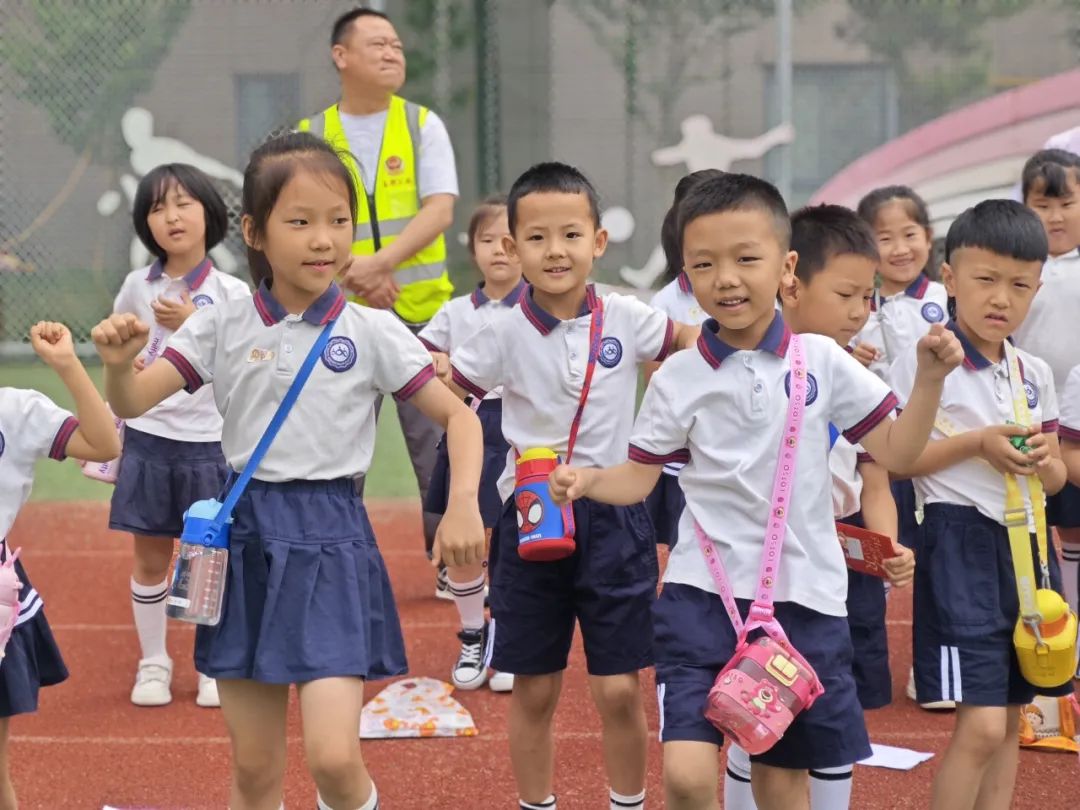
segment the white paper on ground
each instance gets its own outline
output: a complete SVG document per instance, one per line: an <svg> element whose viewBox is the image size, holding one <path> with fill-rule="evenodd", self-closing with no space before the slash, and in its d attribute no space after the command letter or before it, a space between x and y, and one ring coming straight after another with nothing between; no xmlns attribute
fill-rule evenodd
<svg viewBox="0 0 1080 810"><path fill-rule="evenodd" d="M920 752L908 749L871 743L872 754L869 758L862 760L857 764L863 765L908 771L933 757L933 753Z"/></svg>

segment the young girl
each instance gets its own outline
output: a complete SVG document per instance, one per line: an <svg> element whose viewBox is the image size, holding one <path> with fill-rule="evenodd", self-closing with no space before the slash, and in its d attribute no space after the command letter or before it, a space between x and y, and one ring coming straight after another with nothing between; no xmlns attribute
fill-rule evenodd
<svg viewBox="0 0 1080 810"><path fill-rule="evenodd" d="M259 287L253 300L233 300L196 312L173 337L160 362L135 375L131 366L151 329L132 313L116 314L93 329L93 338L106 365L106 389L115 412L124 419L137 416L183 388L191 392L208 383L223 418L222 447L231 470L242 470L325 324L334 321L332 337L233 514L223 612L218 626L197 628L195 668L218 681L222 707L232 744L231 810L277 807L281 799L286 750L286 713L290 684L297 684L307 762L319 792L318 808L375 810L378 795L362 760L357 734L365 680L402 674L406 669L403 641L387 573L353 479L369 468L375 437L374 398L382 392L410 401L447 431L454 487L436 541L434 560L461 567L481 560L485 541L477 504L483 438L476 415L435 379L434 367L422 344L390 313L348 304L334 280L350 261L357 201L348 170L327 143L307 133L292 133L269 141L254 152L244 175L242 223L252 277Z"/></svg>
<svg viewBox="0 0 1080 810"><path fill-rule="evenodd" d="M700 324L708 317L694 297L688 276L683 269L682 252L678 229L678 204L694 186L703 181L723 175L720 170L707 169L693 172L680 179L676 186L673 201L663 220L661 231L661 244L667 265L665 275L669 282L651 298L650 304L673 320L694 325ZM678 522L686 501L678 484L678 472L684 465L674 463L664 466L664 473L646 500L646 504L655 529L658 542L672 546L676 543ZM650 362L645 368L646 383L660 364Z"/></svg>
<svg viewBox="0 0 1080 810"><path fill-rule="evenodd" d="M904 186L890 186L873 190L860 201L857 212L873 228L880 252L879 283L871 302L871 312L867 324L855 339L854 355L887 383L889 369L894 360L905 353L932 324L946 322L947 296L942 284L930 280L926 274L932 251L932 232L926 203L911 189ZM912 548L917 527L914 490L911 481L895 481L892 486L899 523L899 543ZM934 701L921 706L928 710L943 710L953 708L949 701ZM914 677L910 672L906 691L911 700L915 699Z"/></svg>
<svg viewBox="0 0 1080 810"><path fill-rule="evenodd" d="M121 447L108 409L76 355L69 330L59 323L40 322L30 330L31 343L36 353L56 372L74 399L77 419L38 392L0 386L0 510L0 555L6 561L12 551L4 539L31 492L35 463L44 457L62 461L66 456L99 463L117 457ZM19 558L13 565L21 584L15 624L6 640L6 650L0 644L0 762L0 810L16 810L16 797L9 774L7 745L10 717L37 710L39 688L63 682L68 674L45 617L42 599L32 586Z"/></svg>
<svg viewBox="0 0 1080 810"><path fill-rule="evenodd" d="M1080 343L1067 337L1075 334L1077 312L1080 303L1080 156L1058 149L1038 151L1025 165L1022 177L1023 202L1039 216L1048 236L1049 255L1041 277L1042 285L1035 298L1029 316L1014 335L1018 346L1047 361L1051 368L1057 390L1065 391L1070 369L1080 362ZM1074 611L1080 604L1080 487L1070 483L1059 493L1048 500L1048 521L1056 528L1062 543L1063 579L1066 597Z"/></svg>
<svg viewBox="0 0 1080 810"><path fill-rule="evenodd" d="M176 394L127 424L120 469L112 499L109 528L134 535L134 561L131 582L131 601L141 654L130 700L138 706L162 706L171 702L172 662L166 650L166 592L174 539L181 533L183 512L193 501L215 497L228 474L220 445L222 421L208 389L191 396ZM198 308L233 299L251 297L246 283L214 268L207 254L225 237L228 221L226 206L208 177L196 168L182 163L159 166L143 177L136 192L133 209L134 228L141 241L156 258L152 265L129 273L119 291L112 310L117 313L130 312L152 327L152 336L145 351L135 360L139 370L160 356L169 337ZM202 707L220 706L214 681L200 675L196 703Z"/></svg>
<svg viewBox="0 0 1080 810"><path fill-rule="evenodd" d="M519 260L507 256L501 240L509 234L505 196L490 197L480 204L471 218L468 229L468 248L483 280L471 294L457 297L444 304L418 336L431 352L437 368L448 369L448 355L487 323L516 305L525 286ZM457 607L462 625L459 635L461 650L451 676L453 684L460 689L470 690L480 688L488 678L488 669L484 661L488 630L484 612L485 578L483 562L470 567L448 570L448 589ZM481 421L484 437L484 462L480 488L480 509L487 535L497 523L502 507L497 488L498 480L504 468L509 447L502 434L501 421L502 405L501 392L497 391L471 404ZM450 488L448 452L445 439L440 448L423 511L435 514L445 513ZM510 673L494 673L488 684L493 691L510 691L514 682Z"/></svg>

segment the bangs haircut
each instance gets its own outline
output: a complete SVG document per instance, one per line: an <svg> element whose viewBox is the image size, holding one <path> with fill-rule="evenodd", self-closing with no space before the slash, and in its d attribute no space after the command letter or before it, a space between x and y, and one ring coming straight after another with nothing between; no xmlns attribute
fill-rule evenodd
<svg viewBox="0 0 1080 810"><path fill-rule="evenodd" d="M505 195L492 195L483 200L475 209L469 221L467 232L467 249L471 255L475 255L475 243L476 237L480 230L489 224L507 209L507 199Z"/></svg>
<svg viewBox="0 0 1080 810"><path fill-rule="evenodd" d="M211 180L204 172L189 164L173 163L156 167L143 177L138 184L133 203L133 227L140 241L163 264L169 255L154 239L148 221L151 211L165 200L171 190L179 187L203 206L205 223L205 249L207 253L223 241L228 229L228 210L221 196Z"/></svg>
<svg viewBox="0 0 1080 810"><path fill-rule="evenodd" d="M826 204L813 207L804 207L791 216L791 249L798 253L795 276L806 283L823 270L830 260L841 255L856 255L872 261L876 266L881 260L874 233L867 222L850 209L843 206Z"/></svg>
<svg viewBox="0 0 1080 810"><path fill-rule="evenodd" d="M1040 150L1025 163L1022 174L1022 196L1026 203L1030 193L1038 193L1050 198L1063 198L1069 195L1068 181L1071 174L1074 184L1080 183L1080 156L1061 149Z"/></svg>
<svg viewBox="0 0 1080 810"><path fill-rule="evenodd" d="M945 242L945 261L951 263L954 252L966 248L979 248L998 255L1020 261L1045 262L1048 255L1048 243L1046 233L1041 221L1033 211L1021 203L1011 200L986 200L963 212L950 226Z"/></svg>
<svg viewBox="0 0 1080 810"><path fill-rule="evenodd" d="M535 165L526 170L513 184L507 197L507 212L510 232L514 235L517 224L517 205L522 198L530 194L547 193L582 194L587 199L593 224L596 229L600 229L600 210L598 194L594 186L578 169L560 162L544 162Z"/></svg>
<svg viewBox="0 0 1080 810"><path fill-rule="evenodd" d="M323 178L329 187L333 179L344 184L348 197L351 221L356 222L358 200L351 173L342 160L353 160L352 156L339 154L323 140L307 132L291 132L269 140L254 151L245 170L242 197L242 214L251 217L255 236L263 236L269 216L286 184L301 170ZM264 254L248 245L249 272L256 287L272 277L271 269Z"/></svg>
<svg viewBox="0 0 1080 810"><path fill-rule="evenodd" d="M678 221L678 233L681 244L687 225L700 217L722 212L758 210L766 214L773 220L775 235L782 251L790 249L791 226L786 205L780 193L771 183L751 175L735 173L725 173L721 176L705 180L693 186L679 206Z"/></svg>

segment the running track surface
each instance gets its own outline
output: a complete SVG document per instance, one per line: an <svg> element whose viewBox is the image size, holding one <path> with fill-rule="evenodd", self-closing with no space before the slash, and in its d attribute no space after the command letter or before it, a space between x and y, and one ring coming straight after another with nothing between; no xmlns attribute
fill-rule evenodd
<svg viewBox="0 0 1080 810"><path fill-rule="evenodd" d="M192 627L171 622L168 645L175 664L172 705L154 709L133 707L127 699L139 653L129 608L130 538L107 530L106 505L98 503L34 503L25 508L11 536L46 603L47 614L72 674L67 683L44 690L39 713L12 720L12 769L22 808L101 808L106 804L125 809L224 808L228 799L229 748L219 711L194 706L196 676L191 663ZM516 807L506 734L507 697L485 690L455 695L472 712L480 733L476 738L364 742L364 754L388 810L407 810L451 806L482 808ZM391 575L403 624L412 674L449 679L449 668L457 656L456 615L452 604L433 598L433 573L423 554L418 510L411 501L375 503L369 511ZM580 643L575 646L557 715L557 791L561 810L607 808L598 718L589 697ZM939 753L944 749L953 721L949 715L925 714L903 696L910 658L910 593L894 593L889 613L895 700L893 705L868 716L872 741ZM1075 756L1023 751L1014 806L1020 810L1076 809L1080 794L1080 769ZM852 808L926 808L937 757L908 773L857 767ZM289 756L285 801L289 809L314 807L314 786L305 769L295 695L290 709ZM648 807L662 807L660 747L653 739L650 752ZM642 675L652 730L657 722L652 675Z"/></svg>

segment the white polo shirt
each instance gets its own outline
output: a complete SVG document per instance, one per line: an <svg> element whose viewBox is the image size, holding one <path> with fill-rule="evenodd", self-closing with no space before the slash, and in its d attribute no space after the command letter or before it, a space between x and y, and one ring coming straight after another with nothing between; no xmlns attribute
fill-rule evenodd
<svg viewBox="0 0 1080 810"><path fill-rule="evenodd" d="M29 497L32 486L35 462L44 457L63 461L67 444L78 425L77 419L69 412L56 406L47 396L35 391L0 386L0 495L0 539L6 537L20 509Z"/></svg>
<svg viewBox="0 0 1080 810"><path fill-rule="evenodd" d="M532 299L531 289L522 294L519 305L486 325L452 353L454 382L479 398L495 387L503 385L502 433L510 446L506 468L498 486L503 501L513 492L516 453L544 446L565 457L571 427L578 405L588 360L591 314L598 299L594 288L590 284L580 316L563 322L540 308ZM603 338L571 463L582 466L610 466L624 461L633 420L639 362L665 359L672 348L673 321L634 297L611 293L603 296Z"/></svg>
<svg viewBox="0 0 1080 810"><path fill-rule="evenodd" d="M947 294L943 285L932 281L921 273L904 291L891 296L872 299L870 316L865 326L856 337L854 343L868 343L878 350L878 358L870 364L870 370L887 382L891 382L888 373L892 363L926 334L933 323L944 323L947 319Z"/></svg>
<svg viewBox="0 0 1080 810"><path fill-rule="evenodd" d="M172 279L164 274L161 262L129 273L116 296L113 311L117 313L133 313L152 328L146 350L140 355L145 358L151 350L159 357L173 333L156 322L151 304L161 296L179 301L182 292L187 291L196 307L200 308L225 301L250 297L251 293L246 283L217 269L207 259L182 278ZM215 442L220 440L222 421L208 389L189 396L180 392L168 398L139 418L126 421L135 430L174 440L194 442Z"/></svg>
<svg viewBox="0 0 1080 810"><path fill-rule="evenodd" d="M829 457L829 465L832 482L832 499L834 516L838 519L847 518L861 510L861 497L863 489L863 481L858 470L858 464L873 460L860 445L851 443L842 436L838 436Z"/></svg>
<svg viewBox="0 0 1080 810"><path fill-rule="evenodd" d="M223 417L222 446L226 460L235 471L243 469L326 322L338 317L329 341L254 477L264 481L327 480L366 474L372 460L375 436L374 402L378 394L392 394L400 400L408 399L436 375L427 349L392 313L347 303L340 289L334 284L300 316L287 314L264 283L250 300L230 300L195 312L173 336L163 355L183 375L189 393L210 382L217 408Z"/></svg>
<svg viewBox="0 0 1080 810"><path fill-rule="evenodd" d="M947 326L954 331L964 348L965 358L961 367L945 378L940 409L960 433L1015 420L1007 362L1004 357L996 364L982 356L951 321ZM985 516L1004 525L1005 487L1003 476L982 460L972 458L934 474L912 479L920 503L945 503L975 507ZM1046 362L1021 350L1017 351L1033 425L1040 425L1043 432L1058 432L1058 407L1052 375ZM914 383L916 368L916 351L913 347L892 366L891 374L902 407L906 403ZM1032 527L1034 532L1027 487L1021 486ZM946 435L934 428L930 440L944 439Z"/></svg>
<svg viewBox="0 0 1080 810"><path fill-rule="evenodd" d="M691 284L685 272L680 272L676 279L670 282L659 290L653 297L650 302L652 306L665 314L674 321L695 325L703 323L709 317L698 302L693 293Z"/></svg>
<svg viewBox="0 0 1080 810"><path fill-rule="evenodd" d="M1061 400L1060 411L1059 438L1080 444L1080 365L1076 365L1069 373Z"/></svg>
<svg viewBox="0 0 1080 810"><path fill-rule="evenodd" d="M1080 313L1080 249L1050 259L1044 264L1041 276L1042 285L1035 296L1029 313L1014 335L1016 346L1046 361L1051 368L1057 390L1063 391L1070 372L1080 361L1080 342L1077 338L1077 320Z"/></svg>
<svg viewBox="0 0 1080 810"><path fill-rule="evenodd" d="M754 351L735 350L717 337L715 321L706 321L696 350L675 353L653 376L633 430L629 458L640 463L663 464L673 460L687 462L678 479L688 502L679 524L679 537L669 559L663 581L690 585L714 594L717 590L700 550L694 527L695 518L716 544L736 597L754 599L779 450L786 419L790 332L778 313L758 347ZM827 615L846 616L847 573L844 558L835 530L829 469L829 423L835 424L853 444L893 413L896 399L886 385L826 336L801 335L808 373L808 389L786 535L774 595L775 601L792 601Z"/></svg>

